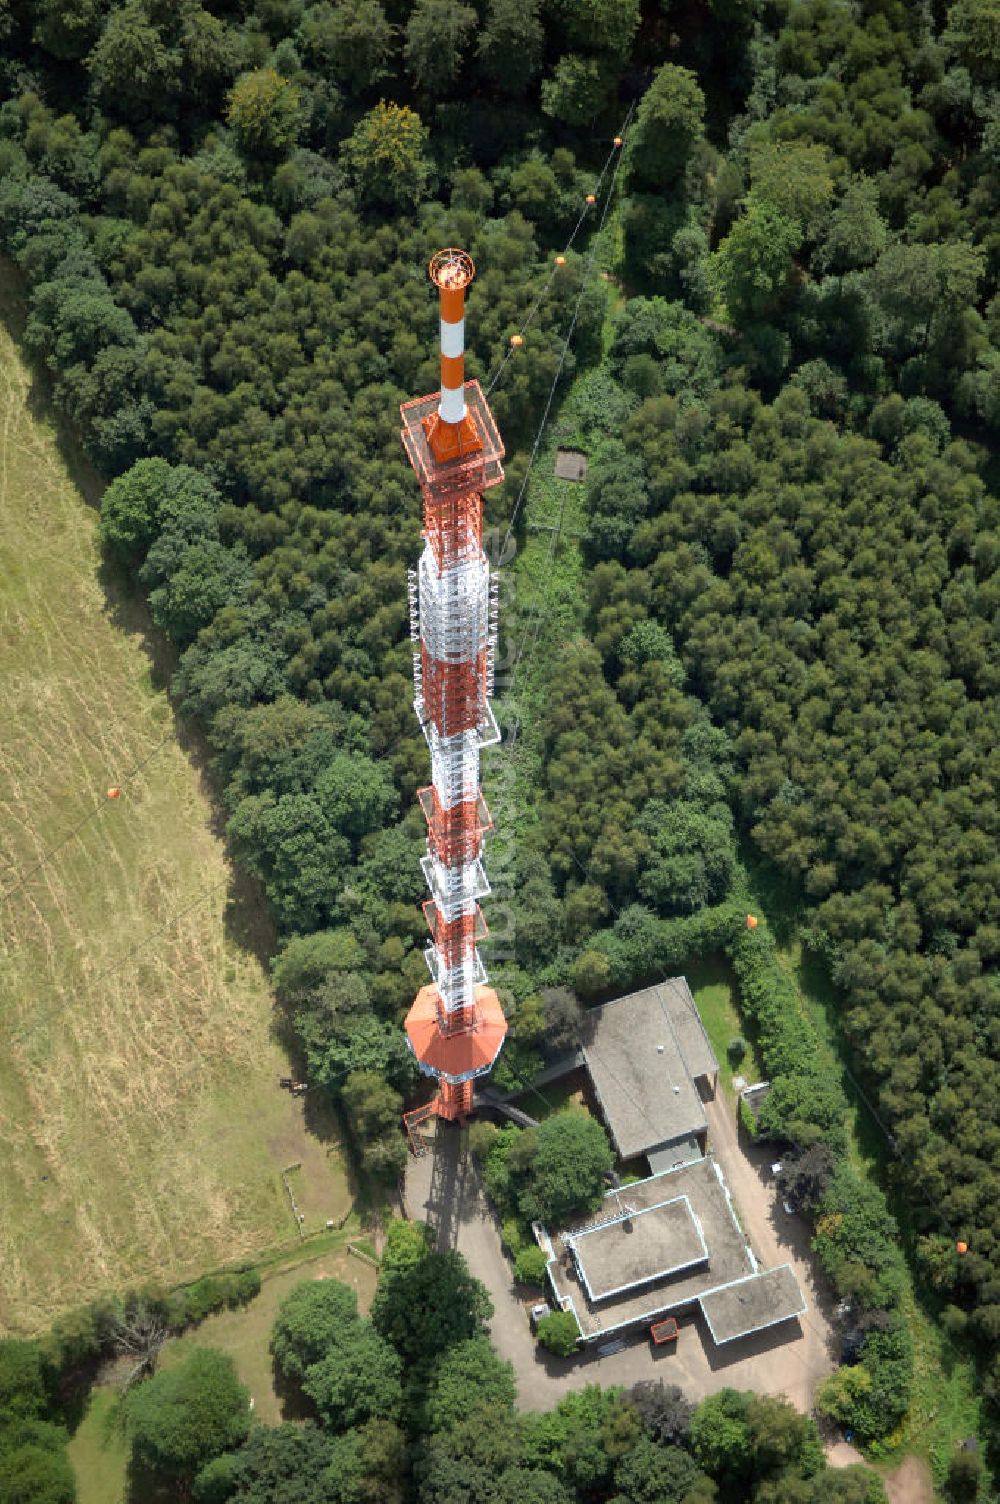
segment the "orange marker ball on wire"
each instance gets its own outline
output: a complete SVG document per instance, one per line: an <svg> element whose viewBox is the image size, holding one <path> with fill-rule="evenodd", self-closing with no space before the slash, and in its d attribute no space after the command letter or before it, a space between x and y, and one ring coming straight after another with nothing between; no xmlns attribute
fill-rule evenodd
<svg viewBox="0 0 1000 1504"><path fill-rule="evenodd" d="M565 255L560 254L555 256L554 262L557 267L562 267L566 265L566 259Z"/></svg>
<svg viewBox="0 0 1000 1504"><path fill-rule="evenodd" d="M955 1245L957 1253L960 1255L964 1255L968 1250L968 1245L965 1241L957 1240Z"/></svg>
<svg viewBox="0 0 1000 1504"><path fill-rule="evenodd" d="M749 914L746 917L746 925L749 930L753 930L757 928L759 922L756 916Z"/></svg>
<svg viewBox="0 0 1000 1504"><path fill-rule="evenodd" d="M515 334L510 337L510 345L514 348L519 348L523 346L524 340L522 335L518 334Z"/></svg>
<svg viewBox="0 0 1000 1504"><path fill-rule="evenodd" d="M118 800L121 796L121 788L114 786L107 789L107 798L110 800Z"/></svg>
<svg viewBox="0 0 1000 1504"><path fill-rule="evenodd" d="M588 205L592 205L596 204L597 199L595 194L592 193L587 195L585 200Z"/></svg>
<svg viewBox="0 0 1000 1504"><path fill-rule="evenodd" d="M616 148L620 148L623 143L623 138L620 136L616 136L613 141L613 143Z"/></svg>

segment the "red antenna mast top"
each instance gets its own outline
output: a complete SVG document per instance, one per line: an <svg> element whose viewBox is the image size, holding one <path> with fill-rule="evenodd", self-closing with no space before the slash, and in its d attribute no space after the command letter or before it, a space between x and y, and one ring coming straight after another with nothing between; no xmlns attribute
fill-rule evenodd
<svg viewBox="0 0 1000 1504"><path fill-rule="evenodd" d="M429 273L431 281L441 290L464 290L475 278L475 267L470 255L462 249L447 248L435 253L429 264Z"/></svg>

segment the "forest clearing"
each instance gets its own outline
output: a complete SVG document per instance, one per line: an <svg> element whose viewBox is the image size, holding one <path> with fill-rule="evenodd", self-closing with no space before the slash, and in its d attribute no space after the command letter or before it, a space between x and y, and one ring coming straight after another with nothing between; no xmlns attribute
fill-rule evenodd
<svg viewBox="0 0 1000 1504"><path fill-rule="evenodd" d="M110 614L100 579L95 516L67 472L51 425L34 411L29 373L5 329L0 337L2 464L0 471L0 566L5 580L0 681L5 729L0 762L0 890L4 909L0 955L0 1122L6 1149L0 1167L0 1332L20 1334L41 1329L58 1311L140 1279L174 1280L295 1236L279 1171L309 1151L301 1104L276 1086L287 1060L271 1036L271 1002L261 964L226 935L229 874L197 772L177 743L166 693L153 690L140 627ZM350 1202L339 1159L320 1155L328 1217L341 1216Z"/></svg>

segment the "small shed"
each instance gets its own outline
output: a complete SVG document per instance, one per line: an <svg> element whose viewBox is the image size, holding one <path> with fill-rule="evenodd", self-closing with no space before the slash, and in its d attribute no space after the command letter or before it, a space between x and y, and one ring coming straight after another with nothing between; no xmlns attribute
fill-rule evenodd
<svg viewBox="0 0 1000 1504"><path fill-rule="evenodd" d="M554 473L556 478L576 482L580 482L586 479L588 467L587 456L581 452L569 450L559 450L556 456Z"/></svg>

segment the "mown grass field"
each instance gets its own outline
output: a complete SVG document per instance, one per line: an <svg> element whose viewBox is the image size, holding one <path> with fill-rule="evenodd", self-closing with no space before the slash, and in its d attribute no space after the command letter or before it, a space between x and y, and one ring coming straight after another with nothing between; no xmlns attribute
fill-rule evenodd
<svg viewBox="0 0 1000 1504"><path fill-rule="evenodd" d="M288 1063L271 1036L272 1005L261 963L231 939L234 927L252 923L231 897L231 875L198 772L177 741L167 695L154 687L141 609L102 585L94 512L71 479L47 417L35 411L29 375L6 328L0 333L0 966L0 1334L42 1329L60 1310L146 1277L169 1283L296 1236L279 1170L302 1160L317 1213L338 1219L351 1204L341 1160L304 1129L303 1106L276 1086ZM16 321L9 288L0 311ZM80 473L92 501L97 478Z"/></svg>

